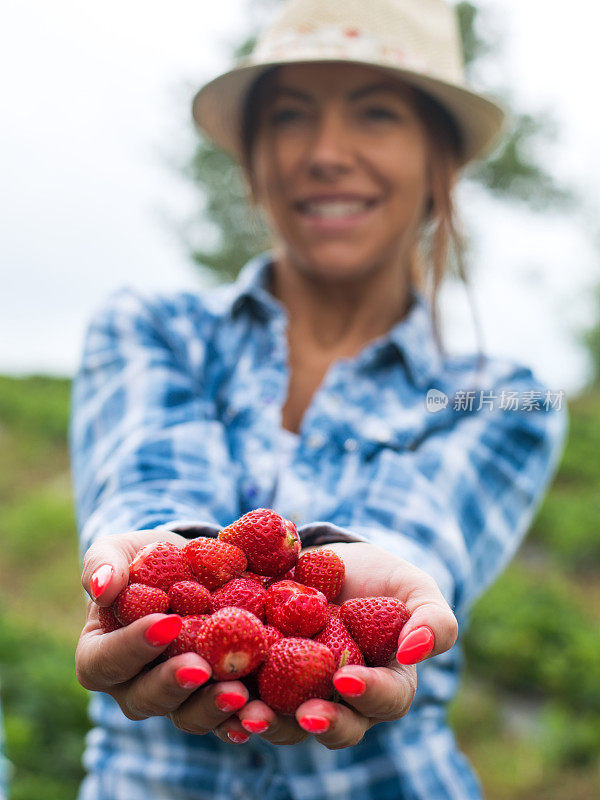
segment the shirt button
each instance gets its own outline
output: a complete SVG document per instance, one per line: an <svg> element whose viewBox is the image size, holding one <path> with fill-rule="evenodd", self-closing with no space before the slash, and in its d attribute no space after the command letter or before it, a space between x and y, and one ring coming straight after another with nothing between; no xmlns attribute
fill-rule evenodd
<svg viewBox="0 0 600 800"><path fill-rule="evenodd" d="M379 442L388 442L391 437L391 432L388 428L384 427L378 427L373 430L372 435L375 440Z"/></svg>
<svg viewBox="0 0 600 800"><path fill-rule="evenodd" d="M308 437L307 442L308 446L312 449L317 449L323 446L325 442L325 438L322 434L318 433L313 433Z"/></svg>
<svg viewBox="0 0 600 800"><path fill-rule="evenodd" d="M348 452L352 452L356 450L358 446L358 441L354 438L350 437L345 440L344 445L344 449Z"/></svg>

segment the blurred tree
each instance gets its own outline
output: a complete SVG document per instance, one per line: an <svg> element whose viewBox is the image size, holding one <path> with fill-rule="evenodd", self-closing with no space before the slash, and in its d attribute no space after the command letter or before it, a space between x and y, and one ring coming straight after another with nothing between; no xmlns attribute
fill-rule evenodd
<svg viewBox="0 0 600 800"><path fill-rule="evenodd" d="M581 336L581 340L588 352L591 361L592 373L588 385L594 387L600 387L600 283L596 288L595 292L596 304L596 312L597 322L588 330L583 332Z"/></svg>
<svg viewBox="0 0 600 800"><path fill-rule="evenodd" d="M576 332L576 338L583 346L587 352L590 361L591 371L587 386L593 389L600 388L600 280L598 280L595 285L591 288L595 310L594 316L596 321L592 324L590 328L582 330ZM600 226L597 225L598 213L596 208L590 207L590 216L592 228L592 237L595 247L595 252L600 255Z"/></svg>
<svg viewBox="0 0 600 800"><path fill-rule="evenodd" d="M211 271L222 280L232 280L249 258L269 246L268 232L261 218L246 206L246 189L242 174L235 161L218 149L205 136L201 138L189 163L185 165L184 171L201 191L205 202L201 219L190 222L185 237L193 260ZM500 145L486 161L470 169L465 179L482 185L494 196L511 202L520 201L533 210L555 208L570 209L577 201L569 189L558 186L553 177L547 173L536 156L541 151L544 140L552 140L556 134L556 127L550 114L546 112L535 115L511 112L513 125ZM496 53L500 37L495 30L485 35L480 32L480 10L470 2L457 2L456 6L464 50L466 73L470 79L480 61ZM254 0L251 13L262 21L280 0ZM237 58L250 52L256 39L253 34L234 51ZM509 110L513 105L509 90L501 88L493 92ZM206 247L207 233L207 222L211 233L216 234L214 246Z"/></svg>

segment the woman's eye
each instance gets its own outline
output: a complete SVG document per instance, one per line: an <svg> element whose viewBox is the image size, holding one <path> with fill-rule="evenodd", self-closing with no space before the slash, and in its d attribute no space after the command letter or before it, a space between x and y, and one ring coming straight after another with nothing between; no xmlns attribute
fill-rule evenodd
<svg viewBox="0 0 600 800"><path fill-rule="evenodd" d="M390 119L394 120L399 119L398 115L390 109L383 107L371 107L365 110L366 115L372 118L377 119Z"/></svg>
<svg viewBox="0 0 600 800"><path fill-rule="evenodd" d="M275 125L281 125L296 121L302 118L303 114L301 110L289 108L285 108L271 113L271 122ZM399 120L401 116L391 109L384 107L369 107L364 112L365 116L371 119L378 120Z"/></svg>
<svg viewBox="0 0 600 800"><path fill-rule="evenodd" d="M274 112L271 116L272 123L277 124L284 123L295 119L300 116L300 112L296 110L292 109L282 109L282 110Z"/></svg>

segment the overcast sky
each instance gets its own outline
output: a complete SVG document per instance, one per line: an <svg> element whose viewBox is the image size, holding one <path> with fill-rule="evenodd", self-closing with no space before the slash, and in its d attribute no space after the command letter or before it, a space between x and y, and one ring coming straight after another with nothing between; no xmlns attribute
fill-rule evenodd
<svg viewBox="0 0 600 800"><path fill-rule="evenodd" d="M222 0L214 4L174 0L167 6L157 0L93 3L76 0L5 0L0 47L0 64L4 79L3 102L0 106L0 170L2 174L0 257L0 372L71 374L77 363L86 323L95 306L113 289L124 284L163 290L202 287L201 280L189 261L176 229L198 209L198 195L169 164L193 150L194 137L189 108L194 89L229 66L232 48L247 34L249 17L247 0ZM508 84L520 110L553 111L561 128L558 142L543 152L550 172L575 186L587 199L587 223L560 214L537 216L520 207L506 208L465 183L459 194L461 211L475 237L475 299L481 315L487 351L527 362L550 387L574 393L584 384L589 365L573 339L572 330L593 320L590 288L600 275L591 235L600 205L600 157L597 144L600 119L596 103L599 68L597 34L600 12L587 0L572 0L567 7L533 0L487 0L477 5L488 11L489 25L505 32L501 58L487 62L478 78L485 90ZM441 298L451 350L473 349L473 332L464 291L448 285Z"/></svg>

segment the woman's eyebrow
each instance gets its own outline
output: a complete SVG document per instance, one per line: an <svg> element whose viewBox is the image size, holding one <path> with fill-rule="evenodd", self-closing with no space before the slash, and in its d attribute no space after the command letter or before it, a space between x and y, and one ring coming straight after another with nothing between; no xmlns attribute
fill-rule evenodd
<svg viewBox="0 0 600 800"><path fill-rule="evenodd" d="M387 83L380 82L361 87L352 91L347 95L347 99L352 100L360 99L369 94L383 92L388 92L393 94L397 97L403 98L401 89ZM293 87L279 85L272 87L271 100L277 96L282 95L287 95L306 102L314 102L313 96Z"/></svg>

